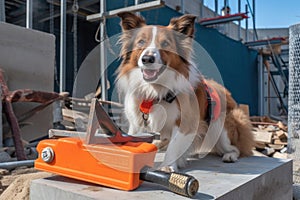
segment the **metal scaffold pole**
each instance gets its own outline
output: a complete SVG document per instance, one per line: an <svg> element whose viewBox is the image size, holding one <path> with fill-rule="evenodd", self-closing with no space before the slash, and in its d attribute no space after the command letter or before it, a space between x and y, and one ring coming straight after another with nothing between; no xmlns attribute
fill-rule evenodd
<svg viewBox="0 0 300 200"><path fill-rule="evenodd" d="M67 5L66 0L61 0L61 15L60 34L60 82L59 91L61 92L65 91L66 87L65 88L66 82L66 7Z"/></svg>
<svg viewBox="0 0 300 200"><path fill-rule="evenodd" d="M181 13L184 14L185 12L185 5L184 2L185 4L184 0L181 0Z"/></svg>
<svg viewBox="0 0 300 200"><path fill-rule="evenodd" d="M200 13L199 17L202 18L204 17L204 9L203 4L204 6L204 0L200 0Z"/></svg>
<svg viewBox="0 0 300 200"><path fill-rule="evenodd" d="M103 17L100 21L100 64L101 82L101 98L102 100L106 100L108 99L107 92L107 83L106 58L105 39L105 17ZM104 15L106 8L106 4L105 0L100 0L100 15Z"/></svg>
<svg viewBox="0 0 300 200"><path fill-rule="evenodd" d="M4 22L6 21L5 10L5 0L0 0L0 23L1 21Z"/></svg>
<svg viewBox="0 0 300 200"><path fill-rule="evenodd" d="M261 117L262 116L265 114L264 111L264 79L264 69L263 60L263 56L260 54L258 57L258 113Z"/></svg>
<svg viewBox="0 0 300 200"><path fill-rule="evenodd" d="M133 5L138 5L139 4L139 0L135 0L135 4ZM140 15L140 12L135 13L138 15Z"/></svg>
<svg viewBox="0 0 300 200"><path fill-rule="evenodd" d="M246 28L245 33L245 41L248 42L248 18L246 18L245 23L245 30ZM248 6L246 3L245 7L245 11L247 15L248 13Z"/></svg>
<svg viewBox="0 0 300 200"><path fill-rule="evenodd" d="M238 21L238 40L241 40L241 21ZM238 0L238 13L241 13L241 0Z"/></svg>
<svg viewBox="0 0 300 200"><path fill-rule="evenodd" d="M253 0L252 3L253 14L252 12L253 15L252 18L253 16L253 40L254 42L257 38L258 40L256 33L256 19L255 14L256 16L255 9L256 11L255 4L255 0Z"/></svg>
<svg viewBox="0 0 300 200"><path fill-rule="evenodd" d="M33 1L31 0L27 0L26 3L26 28L32 28L33 14Z"/></svg>
<svg viewBox="0 0 300 200"><path fill-rule="evenodd" d="M215 8L215 16L218 16L218 0L215 0L215 4L214 2Z"/></svg>

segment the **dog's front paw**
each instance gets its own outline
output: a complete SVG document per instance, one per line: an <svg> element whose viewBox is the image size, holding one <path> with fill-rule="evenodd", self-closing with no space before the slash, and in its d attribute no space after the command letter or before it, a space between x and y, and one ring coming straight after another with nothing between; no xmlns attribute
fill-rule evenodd
<svg viewBox="0 0 300 200"><path fill-rule="evenodd" d="M238 154L235 152L229 152L231 153L226 153L223 155L223 159L222 157L223 162L236 162L238 159Z"/></svg>

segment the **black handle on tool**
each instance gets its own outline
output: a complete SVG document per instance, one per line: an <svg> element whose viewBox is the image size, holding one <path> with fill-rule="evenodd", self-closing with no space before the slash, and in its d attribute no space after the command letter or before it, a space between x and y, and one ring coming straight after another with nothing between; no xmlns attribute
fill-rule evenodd
<svg viewBox="0 0 300 200"><path fill-rule="evenodd" d="M196 179L192 176L186 174L173 172L171 173L166 172L157 170L152 170L154 169L146 166L141 171L140 175L140 179L146 181L155 183L166 187L171 191L178 194L192 198L190 197L192 197L197 193L199 186L198 180Z"/></svg>

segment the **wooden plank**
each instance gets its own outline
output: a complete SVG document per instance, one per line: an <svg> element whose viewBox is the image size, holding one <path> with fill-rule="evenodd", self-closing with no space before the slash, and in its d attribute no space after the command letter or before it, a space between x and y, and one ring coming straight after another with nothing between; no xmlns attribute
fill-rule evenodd
<svg viewBox="0 0 300 200"><path fill-rule="evenodd" d="M287 157L287 153L285 153L275 152L272 157L277 158L283 159L287 159L288 155Z"/></svg>
<svg viewBox="0 0 300 200"><path fill-rule="evenodd" d="M272 142L272 133L265 131L259 130L261 131L253 131L254 139L257 142L263 143L267 143L268 144Z"/></svg>
<svg viewBox="0 0 300 200"><path fill-rule="evenodd" d="M285 131L279 130L280 131L276 131L276 134L280 140L285 141L286 141L288 137L286 132Z"/></svg>
<svg viewBox="0 0 300 200"><path fill-rule="evenodd" d="M48 132L49 138L64 137L77 137L84 138L86 137L86 133L85 132L71 131L64 130L50 129Z"/></svg>
<svg viewBox="0 0 300 200"><path fill-rule="evenodd" d="M280 150L284 148L285 146L286 145L276 144L268 144L268 146L276 150Z"/></svg>
<svg viewBox="0 0 300 200"><path fill-rule="evenodd" d="M283 141L279 139L275 139L273 143L275 144L282 145L287 145L287 142Z"/></svg>

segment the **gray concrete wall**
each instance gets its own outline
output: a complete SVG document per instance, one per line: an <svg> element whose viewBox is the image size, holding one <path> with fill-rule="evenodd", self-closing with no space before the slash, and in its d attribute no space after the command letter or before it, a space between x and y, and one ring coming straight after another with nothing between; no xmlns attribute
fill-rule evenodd
<svg viewBox="0 0 300 200"><path fill-rule="evenodd" d="M0 23L0 66L5 72L6 80L10 90L23 89L30 89L53 92L54 84L54 75L55 53L55 36L46 33L28 29L10 24L4 23ZM52 125L52 105L50 107L42 111L28 120L26 121L31 124L26 126L21 129L23 138L26 140L31 140L37 137L44 135ZM14 109L17 115L19 115L37 105L33 103L14 103Z"/></svg>

